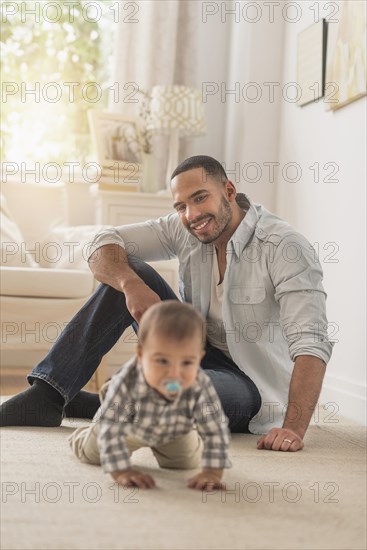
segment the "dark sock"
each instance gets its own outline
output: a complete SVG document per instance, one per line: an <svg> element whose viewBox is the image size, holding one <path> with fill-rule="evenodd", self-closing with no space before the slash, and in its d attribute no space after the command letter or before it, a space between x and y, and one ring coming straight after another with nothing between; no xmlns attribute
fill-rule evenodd
<svg viewBox="0 0 367 550"><path fill-rule="evenodd" d="M61 394L48 383L40 379L35 379L31 387L3 403L0 408L0 427L11 426L40 426L51 427L60 426L63 415L63 408L65 401Z"/></svg>
<svg viewBox="0 0 367 550"><path fill-rule="evenodd" d="M71 418L81 418L92 419L94 416L100 405L100 400L98 394L96 394L84 391L80 391L64 408L64 413L66 417Z"/></svg>

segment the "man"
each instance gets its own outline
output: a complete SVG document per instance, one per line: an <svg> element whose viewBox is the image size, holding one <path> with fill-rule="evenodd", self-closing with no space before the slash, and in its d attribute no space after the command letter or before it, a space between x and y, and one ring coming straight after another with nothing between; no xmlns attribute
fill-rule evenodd
<svg viewBox="0 0 367 550"><path fill-rule="evenodd" d="M327 362L331 355L332 343L328 341L324 291L322 285L322 270L308 241L285 222L237 192L219 162L208 156L195 156L182 162L172 174L171 188L176 212L160 219L104 231L96 236L89 264L95 278L103 284L67 327L48 355L27 377L33 387L9 401L2 413L2 425L27 424L60 425L63 410L68 415L90 405L90 413L98 407L94 397L79 391L91 376L103 356L114 344L127 326L139 321L145 310L159 300L175 298L173 292L158 274L143 261L178 258L180 266L180 293L183 300L192 303L206 317L208 337L207 352L201 365L210 377L220 398L232 432L264 434L258 441L258 449L296 451L304 448L303 439L319 396ZM32 421L24 412L32 403L37 416Z"/></svg>

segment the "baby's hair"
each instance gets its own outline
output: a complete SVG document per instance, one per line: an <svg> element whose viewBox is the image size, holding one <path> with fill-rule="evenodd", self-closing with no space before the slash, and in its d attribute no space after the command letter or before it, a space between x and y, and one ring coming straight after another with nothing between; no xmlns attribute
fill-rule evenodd
<svg viewBox="0 0 367 550"><path fill-rule="evenodd" d="M152 306L144 313L139 327L138 338L138 345L143 346L148 336L149 332L153 331L168 338L179 341L193 337L198 333L202 338L202 347L204 348L206 339L205 322L202 316L192 305L175 300L166 300Z"/></svg>

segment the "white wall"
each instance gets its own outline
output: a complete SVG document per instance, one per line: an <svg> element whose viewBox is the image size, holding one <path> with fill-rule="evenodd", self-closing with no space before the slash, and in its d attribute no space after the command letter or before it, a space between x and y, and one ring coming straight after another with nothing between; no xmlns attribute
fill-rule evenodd
<svg viewBox="0 0 367 550"><path fill-rule="evenodd" d="M269 19L267 10L262 5L262 17L256 22L251 23L243 20L233 25L227 89L235 89L236 82L241 91L240 99L237 103L233 101L233 96L228 96L226 107L227 120L225 158L228 167L233 170L236 165L240 167L240 176L236 181L238 190L247 193L253 201L261 203L270 210L275 209L275 181L270 181L268 163L277 162L277 142L279 133L280 113L280 93L274 93L274 101L269 101L270 83L280 84L282 70L283 38L284 20L277 16L272 23ZM247 12L248 18L254 18L254 10Z"/></svg>
<svg viewBox="0 0 367 550"><path fill-rule="evenodd" d="M263 83L268 82L280 83L282 71L283 28L284 20L279 16L271 23L266 15L268 11L262 6L262 15L257 22L250 22L257 17L254 10L244 14L243 10L244 4L239 2L226 2L227 14L223 9L224 2L212 3L219 11L198 23L197 66L196 86L203 89L208 130L207 136L186 141L185 148L181 150L183 158L192 154L207 154L213 156L224 164L230 178L235 183L238 190L249 194L254 201L260 202L273 211L275 207L275 183L269 183L268 169L263 163L277 161L280 107L279 94L274 102L268 102L268 89Z"/></svg>
<svg viewBox="0 0 367 550"><path fill-rule="evenodd" d="M215 156L231 170L239 163L241 173L239 178L230 173L239 190L248 193L253 200L260 202L294 225L318 250L324 273L324 283L328 296L328 315L331 335L338 340L327 371L321 401L335 403L328 409L360 422L365 422L366 415L365 342L365 271L363 258L365 253L365 177L364 154L366 143L363 123L366 112L366 97L333 113L327 112L323 101L302 107L284 100L282 92L289 83L296 82L297 34L314 22L316 5L314 1L297 2L300 18L298 22L289 22L296 19L298 14L290 9L283 18L280 7L275 10L273 23L269 21L268 10L262 4L262 18L254 24L229 14L224 22L219 12L200 27L198 52L200 69L197 85L207 82L217 83L226 92L240 87L240 97L220 92L207 98L208 135L194 140L184 150L187 155L201 152ZM253 81L262 89L262 97L255 103L248 102L242 95L245 85ZM241 172L248 163L256 163L262 170L260 180L251 184ZM269 169L263 163L279 161L275 182L269 182ZM320 0L318 7L320 17L326 17L335 5ZM287 163L295 163L302 176L298 182L292 183L285 180L295 177L295 170ZM274 90L274 101L269 101L269 89L264 82L280 83ZM320 182L314 181L317 162ZM223 55L227 60L227 70L224 72ZM327 175L338 182L328 182ZM255 170L249 170L250 180ZM290 87L287 94L296 91Z"/></svg>
<svg viewBox="0 0 367 550"><path fill-rule="evenodd" d="M328 319L338 327L335 336L338 340L328 367L321 402L335 402L340 414L360 422L366 423L366 361L365 348L366 334L365 311L365 241L366 167L365 162L366 140L365 124L366 116L366 96L335 112L326 112L324 102L314 103L301 107L286 102L282 104L278 155L281 168L291 162L297 162L302 170L302 178L297 183L288 183L280 173L277 184L276 209L278 214L286 219L306 236L312 244L317 243L324 272L324 283L328 296ZM304 9L303 17L298 23L286 26L284 57L283 83L296 81L296 70L297 34L313 22L313 12ZM332 184L324 180L331 169L323 169L326 162L333 162L338 170L333 177L338 181ZM314 172L308 168L315 163L320 163L320 181L315 183ZM319 2L322 14L325 2Z"/></svg>

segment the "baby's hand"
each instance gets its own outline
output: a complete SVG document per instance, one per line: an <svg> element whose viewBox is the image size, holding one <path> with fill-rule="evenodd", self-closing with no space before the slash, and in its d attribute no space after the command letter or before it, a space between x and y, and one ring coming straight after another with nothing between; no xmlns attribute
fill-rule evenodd
<svg viewBox="0 0 367 550"><path fill-rule="evenodd" d="M127 470L114 472L111 474L115 481L124 487L137 487L143 489L149 489L155 487L155 482L153 478L149 475L141 472L133 468Z"/></svg>
<svg viewBox="0 0 367 550"><path fill-rule="evenodd" d="M188 480L187 485L190 488L201 490L206 489L211 490L216 489L220 489L225 490L225 484L222 483L221 480L223 469L216 469L205 469L201 472Z"/></svg>

